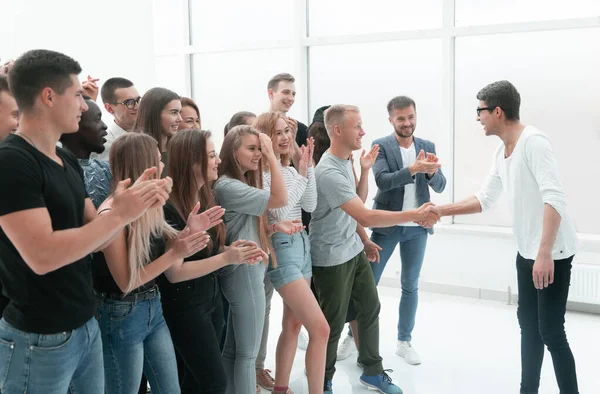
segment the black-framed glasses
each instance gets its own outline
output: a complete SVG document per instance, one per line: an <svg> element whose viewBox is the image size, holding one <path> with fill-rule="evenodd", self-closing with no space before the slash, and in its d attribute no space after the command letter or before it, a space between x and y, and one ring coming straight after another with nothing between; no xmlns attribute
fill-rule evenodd
<svg viewBox="0 0 600 394"><path fill-rule="evenodd" d="M139 96L135 99L131 99L125 100L122 102L118 102L112 103L116 105L121 104L125 106L129 109L134 109L136 105L138 105L143 97Z"/></svg>
<svg viewBox="0 0 600 394"><path fill-rule="evenodd" d="M486 110L491 111L498 107L497 106L493 106L493 107L481 107L476 108L477 116L480 116L481 111L482 111Z"/></svg>

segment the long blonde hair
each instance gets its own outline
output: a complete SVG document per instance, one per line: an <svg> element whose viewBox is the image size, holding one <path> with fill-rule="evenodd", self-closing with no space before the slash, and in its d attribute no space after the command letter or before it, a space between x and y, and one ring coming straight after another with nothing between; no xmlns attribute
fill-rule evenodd
<svg viewBox="0 0 600 394"><path fill-rule="evenodd" d="M260 132L251 126L245 125L239 125L230 129L223 142L220 154L220 158L221 162L218 168L219 177L224 175L243 182L250 186L260 189L263 189L263 177L262 173L263 167L263 161L261 156L257 170L249 170L244 173L238 161L236 154L242 143L242 137L245 135L254 135L258 138ZM267 235L266 224L268 223L266 210L258 219L258 229L261 246L266 252L271 254L271 260L276 268L277 262L274 250Z"/></svg>
<svg viewBox="0 0 600 394"><path fill-rule="evenodd" d="M160 173L157 141L149 135L140 133L127 133L114 141L110 151L109 162L112 175L111 188L113 192L119 182L129 178L132 183L148 168L157 167L156 178L160 177ZM125 294L135 289L135 283L139 280L141 270L151 262L151 238L174 238L179 233L168 225L164 217L163 208L148 210L139 218L125 227L128 257L129 282Z"/></svg>

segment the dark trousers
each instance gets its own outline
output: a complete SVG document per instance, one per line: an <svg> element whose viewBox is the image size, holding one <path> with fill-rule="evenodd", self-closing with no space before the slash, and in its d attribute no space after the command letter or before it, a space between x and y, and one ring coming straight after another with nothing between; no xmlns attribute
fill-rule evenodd
<svg viewBox="0 0 600 394"><path fill-rule="evenodd" d="M525 259L518 253L516 261L518 285L518 319L521 330L521 361L522 365L521 394L538 394L541 370L544 354L544 346L547 346L552 358L560 394L578 394L578 388L574 358L567 340L564 327L566 306L569 289L573 256L554 262L554 283L542 290L537 290L534 286L532 274L534 260Z"/></svg>
<svg viewBox="0 0 600 394"><path fill-rule="evenodd" d="M358 324L359 344L359 356L358 360L364 367L364 374L373 376L383 373L382 359L379 353L379 318L380 304L374 278L366 254L362 252L354 258L340 265L329 267L319 267L313 266L313 279L322 311L330 326L330 335L327 347L326 366L325 376L330 380L334 377L338 342L346 320L346 316L350 302L354 303L357 313L356 319Z"/></svg>
<svg viewBox="0 0 600 394"><path fill-rule="evenodd" d="M227 385L227 378L223 367L220 346L223 321L223 309L219 284L216 275L208 275L193 281L184 282L178 286L179 291L171 288L167 294L163 294L163 313L171 334L177 355L181 390L182 394L213 393L225 393Z"/></svg>

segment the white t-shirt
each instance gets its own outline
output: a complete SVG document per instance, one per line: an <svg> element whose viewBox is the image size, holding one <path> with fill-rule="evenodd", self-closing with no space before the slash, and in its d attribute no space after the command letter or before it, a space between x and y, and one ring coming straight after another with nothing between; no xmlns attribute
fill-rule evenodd
<svg viewBox="0 0 600 394"><path fill-rule="evenodd" d="M561 221L552 253L552 259L558 260L567 258L575 254L577 249L577 237L575 228L567 212L567 199L559 179L558 170L550 140L543 132L531 126L527 126L522 132L511 156L505 159L505 146L502 142L494 154L491 169L481 189L475 194L481 205L482 211L487 210L498 198L503 191L507 193L511 212L513 216L513 232L516 238L519 252L524 258L534 260L537 256L542 237L543 227L544 205L549 204L560 214Z"/></svg>
<svg viewBox="0 0 600 394"><path fill-rule="evenodd" d="M402 211L406 211L411 210L418 209L419 207L416 195L416 183L411 183L404 186L404 198L403 202ZM416 152L415 148L414 141L408 149L407 149L400 146L401 155L403 164L403 168L406 168L413 164L416 160ZM412 226L420 226L413 222L408 222L401 225L405 227Z"/></svg>

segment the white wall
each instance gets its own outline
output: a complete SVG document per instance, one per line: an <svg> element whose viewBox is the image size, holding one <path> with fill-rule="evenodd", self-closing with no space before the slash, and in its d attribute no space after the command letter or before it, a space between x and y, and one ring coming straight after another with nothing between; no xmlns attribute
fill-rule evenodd
<svg viewBox="0 0 600 394"><path fill-rule="evenodd" d="M145 0L114 0L92 1L62 0L0 0L0 55L3 60L17 57L24 52L31 49L49 49L62 52L72 57L79 62L83 69L82 80L89 74L100 79L100 85L109 77L120 76L131 79L142 93L154 85L154 58L152 2Z"/></svg>

